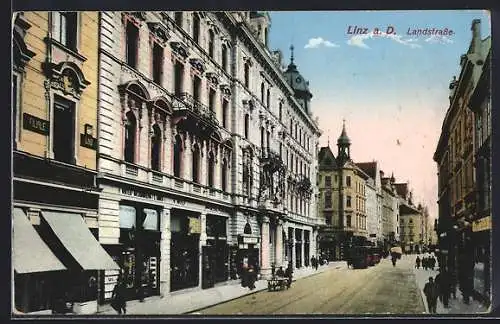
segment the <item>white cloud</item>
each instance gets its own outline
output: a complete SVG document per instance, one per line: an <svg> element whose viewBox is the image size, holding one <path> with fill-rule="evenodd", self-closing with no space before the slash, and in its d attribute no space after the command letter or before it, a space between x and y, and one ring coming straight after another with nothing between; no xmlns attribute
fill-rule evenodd
<svg viewBox="0 0 500 324"><path fill-rule="evenodd" d="M452 42L454 41L447 36L443 35L433 35L429 37L424 40L429 43L434 43L447 44L454 43Z"/></svg>
<svg viewBox="0 0 500 324"><path fill-rule="evenodd" d="M348 45L355 46L368 49L370 48L365 42L365 40L377 37L387 38L412 48L419 48L422 46L415 43L418 39L403 39L401 35L389 34L382 32L375 34L371 32L367 34L353 35L347 42Z"/></svg>
<svg viewBox="0 0 500 324"><path fill-rule="evenodd" d="M308 43L303 47L306 48L317 48L321 46L322 45L326 47L338 47L340 46L327 40L325 40L321 37L316 37L318 38L313 38L309 39Z"/></svg>

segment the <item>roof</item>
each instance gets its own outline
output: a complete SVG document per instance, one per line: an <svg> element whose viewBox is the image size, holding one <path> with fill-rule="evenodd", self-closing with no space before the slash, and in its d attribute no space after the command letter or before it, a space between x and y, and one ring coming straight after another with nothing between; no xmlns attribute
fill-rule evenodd
<svg viewBox="0 0 500 324"><path fill-rule="evenodd" d="M340 145L350 145L351 143L349 138L346 133L345 125L345 121L344 120L342 132L340 136L337 141L337 144Z"/></svg>
<svg viewBox="0 0 500 324"><path fill-rule="evenodd" d="M321 147L320 151L318 154L318 162L319 166L318 166L320 171L331 171L338 167L337 166L337 165L335 157L329 146L324 146L326 147Z"/></svg>
<svg viewBox="0 0 500 324"><path fill-rule="evenodd" d="M409 194L408 185L407 183L395 183L394 186L395 184L396 191L398 195L404 198L406 198L408 195Z"/></svg>
<svg viewBox="0 0 500 324"><path fill-rule="evenodd" d="M371 162L364 162L356 163L357 166L362 170L369 176L373 179L376 179L377 166L377 162L375 161Z"/></svg>

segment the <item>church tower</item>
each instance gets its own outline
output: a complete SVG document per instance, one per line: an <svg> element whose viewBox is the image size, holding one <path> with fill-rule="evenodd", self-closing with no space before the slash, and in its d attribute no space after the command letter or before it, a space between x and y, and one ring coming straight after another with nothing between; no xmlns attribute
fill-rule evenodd
<svg viewBox="0 0 500 324"><path fill-rule="evenodd" d="M343 122L343 127L342 132L340 136L337 141L338 151L337 160L338 158L339 165L343 165L346 161L350 160L350 147L351 143L349 138L346 133L345 124L345 119Z"/></svg>

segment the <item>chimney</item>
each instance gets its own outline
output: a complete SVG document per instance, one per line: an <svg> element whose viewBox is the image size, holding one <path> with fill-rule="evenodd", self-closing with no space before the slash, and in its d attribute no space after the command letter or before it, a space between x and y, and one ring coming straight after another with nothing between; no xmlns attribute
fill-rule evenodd
<svg viewBox="0 0 500 324"><path fill-rule="evenodd" d="M473 45L472 48L472 52L476 54L480 54L481 36L481 30L480 32L481 23L480 19L474 19L472 23L472 28L471 26L472 34L472 41Z"/></svg>

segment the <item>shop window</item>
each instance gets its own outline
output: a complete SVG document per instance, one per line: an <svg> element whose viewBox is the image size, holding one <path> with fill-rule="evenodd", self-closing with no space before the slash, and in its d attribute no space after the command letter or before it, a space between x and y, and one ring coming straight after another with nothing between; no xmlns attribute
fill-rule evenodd
<svg viewBox="0 0 500 324"><path fill-rule="evenodd" d="M162 86L163 67L164 55L164 49L159 44L155 43L154 42L153 51L152 63L153 73L153 81L158 84Z"/></svg>
<svg viewBox="0 0 500 324"><path fill-rule="evenodd" d="M126 58L127 64L133 68L137 68L137 61L139 34L139 29L130 22L128 22L126 29Z"/></svg>
<svg viewBox="0 0 500 324"><path fill-rule="evenodd" d="M209 110L213 112L215 111L215 101L216 91L211 88L210 87L209 94Z"/></svg>
<svg viewBox="0 0 500 324"><path fill-rule="evenodd" d="M72 50L76 51L77 47L77 40L78 12L54 12L53 16L54 20L53 27L54 27L53 34L54 38L60 43Z"/></svg>
<svg viewBox="0 0 500 324"><path fill-rule="evenodd" d="M151 138L151 168L156 171L160 171L161 167L160 168L161 154L162 134L160 128L156 123L154 126L153 124L153 135Z"/></svg>
<svg viewBox="0 0 500 324"><path fill-rule="evenodd" d="M181 177L181 171L183 144L180 135L176 135L175 140L173 151L173 160L174 176L177 177Z"/></svg>
<svg viewBox="0 0 500 324"><path fill-rule="evenodd" d="M244 133L245 139L249 139L249 114L245 114L244 121Z"/></svg>
<svg viewBox="0 0 500 324"><path fill-rule="evenodd" d="M270 96L270 91L271 90L267 89L266 104L267 108L270 109L270 99L271 101Z"/></svg>
<svg viewBox="0 0 500 324"><path fill-rule="evenodd" d="M54 99L53 134L53 145L54 159L63 162L72 164L75 163L75 159L74 155L75 151L75 104L56 95Z"/></svg>
<svg viewBox="0 0 500 324"><path fill-rule="evenodd" d="M222 105L222 126L227 129L228 127L228 120L227 122L228 116L228 102L227 100L223 100Z"/></svg>
<svg viewBox="0 0 500 324"><path fill-rule="evenodd" d="M225 191L227 190L227 171L228 173L227 161L225 157L222 162L221 187L222 190Z"/></svg>
<svg viewBox="0 0 500 324"><path fill-rule="evenodd" d="M195 145L193 149L192 160L192 181L196 183L199 183L200 163L200 150L198 145Z"/></svg>
<svg viewBox="0 0 500 324"><path fill-rule="evenodd" d="M208 186L213 187L214 187L214 177L215 161L214 154L211 152L210 152L208 160Z"/></svg>
<svg viewBox="0 0 500 324"><path fill-rule="evenodd" d="M175 12L174 16L175 24L180 27L182 28L183 17L183 13L179 11L177 12Z"/></svg>
<svg viewBox="0 0 500 324"><path fill-rule="evenodd" d="M201 80L199 77L195 76L193 78L193 97L196 103L198 103L200 102L201 84Z"/></svg>
<svg viewBox="0 0 500 324"><path fill-rule="evenodd" d="M221 52L222 58L222 67L224 71L228 72L228 55L227 46L224 44L222 44L222 48Z"/></svg>
<svg viewBox="0 0 500 324"><path fill-rule="evenodd" d="M245 87L249 88L250 76L250 70L249 72L250 67L248 62L246 62L244 66L244 81Z"/></svg>
<svg viewBox="0 0 500 324"><path fill-rule="evenodd" d="M145 230L149 230L158 231L159 229L159 214L157 210L144 208L146 209L143 210L146 215L145 219L143 223L143 227Z"/></svg>
<svg viewBox="0 0 500 324"><path fill-rule="evenodd" d="M195 43L199 44L200 28L200 19L198 15L199 14L194 13L193 16L193 25L192 36Z"/></svg>
<svg viewBox="0 0 500 324"><path fill-rule="evenodd" d="M184 69L184 65L178 61L176 61L174 68L174 88L175 94L178 98L183 91L183 85Z"/></svg>
<svg viewBox="0 0 500 324"><path fill-rule="evenodd" d="M136 227L136 211L135 207L124 205L120 205L119 208L119 224L120 228L129 229L133 228L131 227Z"/></svg>
<svg viewBox="0 0 500 324"><path fill-rule="evenodd" d="M260 87L261 95L261 101L263 105L265 101L264 102L265 98L264 96L265 94L265 90L264 83L261 83L261 89Z"/></svg>
<svg viewBox="0 0 500 324"><path fill-rule="evenodd" d="M209 34L208 51L209 57L213 59L214 57L214 46L215 38L213 30L209 30Z"/></svg>
<svg viewBox="0 0 500 324"><path fill-rule="evenodd" d="M136 141L137 123L134 113L130 111L126 113L125 134L125 140L124 157L126 162L133 163L135 162L135 145Z"/></svg>

